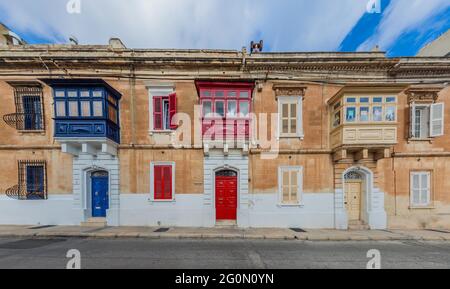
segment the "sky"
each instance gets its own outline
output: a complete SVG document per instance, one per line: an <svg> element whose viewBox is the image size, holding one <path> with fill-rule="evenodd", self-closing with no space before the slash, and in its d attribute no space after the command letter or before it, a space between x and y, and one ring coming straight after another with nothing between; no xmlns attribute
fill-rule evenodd
<svg viewBox="0 0 450 289"><path fill-rule="evenodd" d="M376 45L389 56L413 56L426 44L435 39L450 28L450 0L189 0L0 0L0 20L29 43L68 43L70 37L75 36L81 44L107 44L110 37L119 37L128 48L181 48L204 49L230 49L239 50L244 46L249 46L250 41L264 40L264 52L305 51L371 51Z"/></svg>

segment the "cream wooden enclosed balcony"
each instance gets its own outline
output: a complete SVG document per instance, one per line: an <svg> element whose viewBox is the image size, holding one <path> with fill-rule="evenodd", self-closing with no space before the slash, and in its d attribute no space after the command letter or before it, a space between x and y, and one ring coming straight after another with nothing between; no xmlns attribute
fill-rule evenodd
<svg viewBox="0 0 450 289"><path fill-rule="evenodd" d="M405 88L402 86L394 86L380 87L354 86L343 88L333 97L328 102L330 114L330 146L334 151L345 150L341 155L345 156L348 152L357 155L366 156L372 153L384 157L388 156L388 150L397 143L398 135L398 93Z"/></svg>

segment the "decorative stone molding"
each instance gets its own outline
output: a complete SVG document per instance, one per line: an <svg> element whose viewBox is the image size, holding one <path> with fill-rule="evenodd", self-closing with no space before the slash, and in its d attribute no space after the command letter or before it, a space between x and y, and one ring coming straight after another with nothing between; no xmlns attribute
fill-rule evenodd
<svg viewBox="0 0 450 289"><path fill-rule="evenodd" d="M421 87L412 87L408 88L405 92L408 98L408 103L414 103L412 102L418 103L422 102L423 103L432 103L436 102L438 98L438 94L442 89L444 87L428 86L429 87L425 86Z"/></svg>
<svg viewBox="0 0 450 289"><path fill-rule="evenodd" d="M304 96L306 91L307 87L300 84L276 84L272 87L275 92L276 99L280 96Z"/></svg>

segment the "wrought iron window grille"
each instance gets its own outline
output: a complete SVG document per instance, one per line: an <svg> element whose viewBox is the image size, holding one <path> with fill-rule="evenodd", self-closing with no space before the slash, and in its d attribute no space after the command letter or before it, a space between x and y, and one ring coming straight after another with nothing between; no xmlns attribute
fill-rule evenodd
<svg viewBox="0 0 450 289"><path fill-rule="evenodd" d="M43 93L42 88L39 83L23 84L23 85L11 83L14 89L15 113L8 114L3 116L3 120L10 126L20 131L41 131L45 129L45 123L43 103Z"/></svg>
<svg viewBox="0 0 450 289"><path fill-rule="evenodd" d="M18 184L6 190L6 195L11 198L21 200L43 200L48 199L47 188L46 161L38 160L18 160Z"/></svg>

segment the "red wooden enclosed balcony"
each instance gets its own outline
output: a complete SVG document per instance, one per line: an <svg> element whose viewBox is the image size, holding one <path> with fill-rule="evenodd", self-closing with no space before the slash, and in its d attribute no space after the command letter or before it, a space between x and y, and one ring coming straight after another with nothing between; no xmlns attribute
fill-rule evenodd
<svg viewBox="0 0 450 289"><path fill-rule="evenodd" d="M251 99L253 87L253 83L231 82L233 83L223 82L197 82L197 87L199 92L202 111L202 134L204 143L243 142L247 142L250 136L251 114Z"/></svg>

